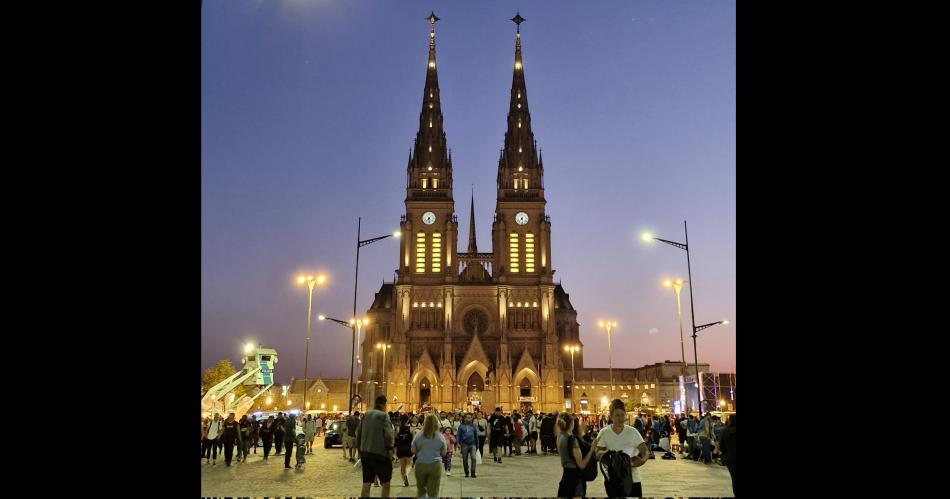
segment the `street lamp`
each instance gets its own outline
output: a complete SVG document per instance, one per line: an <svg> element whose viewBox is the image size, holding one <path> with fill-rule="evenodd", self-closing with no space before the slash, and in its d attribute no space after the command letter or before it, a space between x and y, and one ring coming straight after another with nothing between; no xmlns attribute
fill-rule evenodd
<svg viewBox="0 0 950 499"><path fill-rule="evenodd" d="M673 288L677 299L677 314L680 332L681 348L681 356L682 364L681 373L685 378L686 370L685 351L684 344L682 322L681 305L680 294L682 286L688 282L681 279L672 280L668 279L664 281L664 286Z"/></svg>
<svg viewBox="0 0 950 499"><path fill-rule="evenodd" d="M304 389L303 399L306 406L308 382L308 365L311 335L312 302L313 290L316 284L323 285L326 281L326 277L322 274L315 277L312 275L303 276L303 275L298 276L297 281L298 285L306 284L309 290L306 338Z"/></svg>
<svg viewBox="0 0 950 499"><path fill-rule="evenodd" d="M713 326L721 324L729 324L728 319L705 324L698 326L694 326L692 335L694 347L694 359L697 359L696 347L697 341L696 343L697 333L700 331ZM702 388L699 384L698 360L696 360L696 373L698 391L699 407L700 414L703 411Z"/></svg>
<svg viewBox="0 0 950 499"><path fill-rule="evenodd" d="M386 235L364 240L360 240L361 228L361 217L358 217L358 230L357 235L356 258L354 287L353 310L352 316L356 317L357 297L358 283L359 261L360 248L366 245L391 237L400 238L402 233L398 230ZM352 391L353 383L353 375L355 364L355 354L351 356L351 367L349 381L349 394L348 409L352 414L352 405L353 395ZM353 328L352 351L356 352L356 330Z"/></svg>
<svg viewBox="0 0 950 499"><path fill-rule="evenodd" d="M359 347L361 340L361 332L362 326L367 325L371 322L367 317L363 319L351 319L348 323L352 326L356 325L356 351L355 355L357 364L361 363Z"/></svg>
<svg viewBox="0 0 950 499"><path fill-rule="evenodd" d="M571 392L572 409L576 410L574 406L574 401L573 397L574 393L574 386L576 381L575 373L574 358L574 354L580 351L581 347L578 345L566 345L564 348L565 351L570 353L571 355L572 376L571 383Z"/></svg>
<svg viewBox="0 0 950 499"><path fill-rule="evenodd" d="M319 320L328 320L336 323L349 329L353 332L353 338L354 340L353 347L355 351L355 340L356 336L355 321L346 321L326 316L321 314L317 316ZM352 409L352 394L353 374L352 367L353 351L351 351L351 369L349 381L350 386L349 390L350 400L348 404L349 409Z"/></svg>
<svg viewBox="0 0 950 499"><path fill-rule="evenodd" d="M612 365L612 355L611 336L611 332L612 328L617 328L618 323L614 321L600 321L598 324L599 327L606 329L608 337L608 358L610 381L610 397L613 401L613 396L612 392L613 388Z"/></svg>
<svg viewBox="0 0 950 499"><path fill-rule="evenodd" d="M382 342L378 342L374 347L378 350L382 350L383 356L382 371L383 393L386 394L388 393L386 382L387 384L386 373L386 356L387 352L392 346L391 344L387 344Z"/></svg>

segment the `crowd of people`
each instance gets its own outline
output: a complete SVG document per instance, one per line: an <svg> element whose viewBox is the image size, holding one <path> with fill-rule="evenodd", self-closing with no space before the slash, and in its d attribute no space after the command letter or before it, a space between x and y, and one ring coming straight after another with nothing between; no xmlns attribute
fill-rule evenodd
<svg viewBox="0 0 950 499"><path fill-rule="evenodd" d="M452 477L452 457L460 454L465 478L477 478L477 466L482 464L486 442L494 463L501 464L507 456L558 454L563 472L557 491L558 497L585 497L587 483L601 474L605 477L605 488L609 496L639 496L642 491L638 468L659 455L664 459L676 459L675 455L708 465L717 463L728 467L735 494L735 443L736 415L732 415L726 423L713 414L669 416L628 415L621 400L613 400L608 414L597 416L566 413L535 413L529 408L523 415L516 410L504 415L500 407L487 415L478 410L471 412L422 411L418 414L385 412L386 397L379 396L373 409L346 417L341 425L344 458L362 467L362 496L366 497L374 484L381 487L381 497L388 497L394 466L398 466L403 485L408 487L410 469L415 477L417 493L420 497L438 496L442 474ZM220 415L202 420L202 460L215 466L218 453L223 449L225 465L230 467L236 447L238 463L245 462L252 451L256 454L258 445L263 446L263 460L267 460L273 445L277 456L284 452L284 468L289 470L294 447L304 454L312 453L313 440L336 419L328 416L325 420L311 415L298 419L295 415L279 413L262 421L244 416L236 421L233 413L224 418ZM670 440L675 434L678 444Z"/></svg>

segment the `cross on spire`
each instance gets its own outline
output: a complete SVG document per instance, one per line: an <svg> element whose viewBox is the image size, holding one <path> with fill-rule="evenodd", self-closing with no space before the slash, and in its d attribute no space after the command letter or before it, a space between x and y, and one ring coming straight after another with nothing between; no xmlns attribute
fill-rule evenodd
<svg viewBox="0 0 950 499"><path fill-rule="evenodd" d="M429 22L432 27L433 25L433 30L436 22L440 20L434 13L434 11L431 11L429 16L426 18Z"/></svg>
<svg viewBox="0 0 950 499"><path fill-rule="evenodd" d="M518 33L519 31L520 33L520 24L525 21L527 20L521 16L520 17L520 12L515 14L517 15L511 19L517 26Z"/></svg>

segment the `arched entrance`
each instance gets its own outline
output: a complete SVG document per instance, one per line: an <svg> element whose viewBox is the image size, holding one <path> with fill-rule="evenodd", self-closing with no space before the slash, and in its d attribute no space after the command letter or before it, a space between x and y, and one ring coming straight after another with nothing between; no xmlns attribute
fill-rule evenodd
<svg viewBox="0 0 950 499"><path fill-rule="evenodd" d="M480 409L481 403L481 395L485 388L484 381L479 373L477 371L472 373L466 383L466 389L468 405L468 410L471 412Z"/></svg>
<svg viewBox="0 0 950 499"><path fill-rule="evenodd" d="M419 402L420 406L426 405L431 403L431 393L432 385L427 377L423 377L419 384Z"/></svg>
<svg viewBox="0 0 950 499"><path fill-rule="evenodd" d="M519 400L522 414L526 413L532 406L532 386L527 377L522 379L519 388Z"/></svg>

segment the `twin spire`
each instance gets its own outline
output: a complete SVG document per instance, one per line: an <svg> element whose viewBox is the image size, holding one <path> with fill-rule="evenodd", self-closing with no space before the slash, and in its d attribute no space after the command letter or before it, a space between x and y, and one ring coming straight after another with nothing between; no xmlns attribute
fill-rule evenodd
<svg viewBox="0 0 950 499"><path fill-rule="evenodd" d="M529 197L543 199L541 182L543 167L532 132L523 65L519 25L526 21L518 12L511 20L516 26L515 55L507 127L498 167L498 183L499 199L512 195L522 198ZM413 149L410 154L408 168L410 197L440 197L436 191L429 194L413 194L413 189L420 187L446 191L445 198L452 199L452 169L451 154L446 145L438 81L435 41L435 25L440 19L432 11L426 19L430 26L425 86L419 128ZM469 243L469 252L477 252L474 225L474 201L473 197Z"/></svg>

